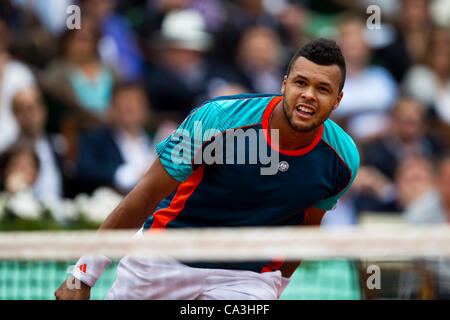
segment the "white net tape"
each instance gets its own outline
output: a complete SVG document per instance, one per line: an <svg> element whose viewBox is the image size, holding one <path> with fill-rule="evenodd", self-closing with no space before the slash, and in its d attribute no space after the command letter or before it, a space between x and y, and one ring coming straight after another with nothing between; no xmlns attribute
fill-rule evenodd
<svg viewBox="0 0 450 320"><path fill-rule="evenodd" d="M126 255L154 258L162 258L168 256L176 259L188 261L237 260L265 260L279 257L291 260L337 258L341 257L366 259L375 258L421 258L450 257L450 227L446 226L376 226L371 227L337 228L296 227L250 228L179 229L151 232L142 237L133 238L134 232L126 231L107 231L100 233L89 231L65 232L8 232L0 233L0 260L63 260L76 259L82 255L101 253L113 259L118 259Z"/></svg>

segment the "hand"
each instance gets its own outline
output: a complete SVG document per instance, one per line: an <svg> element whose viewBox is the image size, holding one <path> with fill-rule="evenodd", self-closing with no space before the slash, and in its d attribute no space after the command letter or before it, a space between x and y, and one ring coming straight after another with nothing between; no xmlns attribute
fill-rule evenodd
<svg viewBox="0 0 450 320"><path fill-rule="evenodd" d="M383 189L392 183L387 177L376 168L371 166L361 166L358 172L358 174L353 185L354 189L360 191L358 192L363 192L379 196L383 191Z"/></svg>
<svg viewBox="0 0 450 320"><path fill-rule="evenodd" d="M74 277L70 276L67 280L63 282L59 288L55 292L56 300L90 300L90 295L91 287L90 287Z"/></svg>
<svg viewBox="0 0 450 320"><path fill-rule="evenodd" d="M434 178L431 165L425 159L417 158L411 158L406 160L401 164L399 166L396 176L396 182L398 193L398 201L402 206L407 206L421 197L434 187Z"/></svg>

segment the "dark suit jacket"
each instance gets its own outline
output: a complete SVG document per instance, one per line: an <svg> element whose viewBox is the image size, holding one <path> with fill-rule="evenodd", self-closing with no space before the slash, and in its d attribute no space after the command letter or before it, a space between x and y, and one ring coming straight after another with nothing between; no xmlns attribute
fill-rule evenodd
<svg viewBox="0 0 450 320"><path fill-rule="evenodd" d="M114 182L114 175L117 169L124 161L117 144L114 139L114 131L110 128L104 128L82 132L79 137L79 147L78 158L76 168L76 179L83 186L84 192L91 192L101 186L113 186Z"/></svg>

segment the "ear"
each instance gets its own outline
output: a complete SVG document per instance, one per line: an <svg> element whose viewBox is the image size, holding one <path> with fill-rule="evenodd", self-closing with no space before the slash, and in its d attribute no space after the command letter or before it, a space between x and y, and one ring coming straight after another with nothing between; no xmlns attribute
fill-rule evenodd
<svg viewBox="0 0 450 320"><path fill-rule="evenodd" d="M333 111L337 109L338 108L343 96L344 92L340 92L333 107Z"/></svg>
<svg viewBox="0 0 450 320"><path fill-rule="evenodd" d="M282 95L286 94L285 93L285 89L287 80L287 76L285 75L283 79L281 91Z"/></svg>

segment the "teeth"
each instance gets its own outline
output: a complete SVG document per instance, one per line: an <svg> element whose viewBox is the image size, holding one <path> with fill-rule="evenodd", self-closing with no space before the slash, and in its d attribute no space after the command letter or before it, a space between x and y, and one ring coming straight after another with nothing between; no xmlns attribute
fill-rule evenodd
<svg viewBox="0 0 450 320"><path fill-rule="evenodd" d="M307 113L313 114L314 112L314 110L301 106L299 107L297 107L297 109Z"/></svg>

